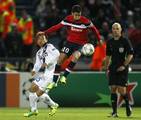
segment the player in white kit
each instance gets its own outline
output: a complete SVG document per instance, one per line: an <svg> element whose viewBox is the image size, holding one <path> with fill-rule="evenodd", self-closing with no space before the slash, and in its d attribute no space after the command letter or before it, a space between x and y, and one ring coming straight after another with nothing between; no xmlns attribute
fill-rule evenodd
<svg viewBox="0 0 141 120"><path fill-rule="evenodd" d="M37 106L37 101L40 97L46 103L47 103L50 108L51 108L51 112L48 114L51 115L55 114L56 111L58 107L58 104L53 101L48 95L49 94L45 93L47 85L53 82L53 77L55 66L56 64L60 54L58 50L51 44L47 43L48 40L47 39L44 35L41 35L36 38L37 42L37 45L41 48L37 51L36 56L36 60L32 71L31 74L33 76L34 80L32 83L30 88L29 89L29 97L30 109L31 107L30 112L24 114L25 117L28 117L39 114L38 113ZM38 73L41 67L45 67L45 70L43 74L40 74Z"/></svg>

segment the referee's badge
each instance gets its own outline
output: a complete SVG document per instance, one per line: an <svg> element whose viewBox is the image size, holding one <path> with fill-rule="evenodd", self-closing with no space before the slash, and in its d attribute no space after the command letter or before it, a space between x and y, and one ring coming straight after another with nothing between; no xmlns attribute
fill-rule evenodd
<svg viewBox="0 0 141 120"><path fill-rule="evenodd" d="M124 52L124 48L122 47L120 47L119 50L120 53L123 53Z"/></svg>

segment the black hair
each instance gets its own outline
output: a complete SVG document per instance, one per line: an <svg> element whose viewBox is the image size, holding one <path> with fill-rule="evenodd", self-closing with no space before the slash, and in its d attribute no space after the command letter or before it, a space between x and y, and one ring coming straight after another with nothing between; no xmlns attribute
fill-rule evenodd
<svg viewBox="0 0 141 120"><path fill-rule="evenodd" d="M76 12L80 13L82 10L80 5L73 5L71 12L73 13Z"/></svg>

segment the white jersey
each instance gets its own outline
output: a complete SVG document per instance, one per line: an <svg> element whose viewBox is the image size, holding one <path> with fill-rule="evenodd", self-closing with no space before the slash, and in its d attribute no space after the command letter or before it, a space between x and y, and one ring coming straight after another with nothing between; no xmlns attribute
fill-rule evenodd
<svg viewBox="0 0 141 120"><path fill-rule="evenodd" d="M34 65L33 70L34 71L37 73L40 69L43 63L46 63L47 65L47 67L45 69L44 75L50 77L50 78L53 77L54 72L55 68L56 63L57 65L57 61L58 59L60 54L58 50L51 44L47 44L49 43L46 44L37 51L36 56L36 60Z"/></svg>

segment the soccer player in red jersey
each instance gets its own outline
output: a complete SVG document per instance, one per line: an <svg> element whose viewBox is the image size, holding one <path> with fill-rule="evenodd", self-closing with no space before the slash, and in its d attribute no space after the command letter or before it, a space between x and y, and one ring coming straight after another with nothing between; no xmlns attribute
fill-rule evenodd
<svg viewBox="0 0 141 120"><path fill-rule="evenodd" d="M80 6L79 5L75 5L72 7L71 14L71 15L66 16L66 18L59 23L60 24L55 25L48 29L42 32L38 32L37 35L44 34L48 36L51 33L55 32L59 30L64 27L68 28L67 29L67 40L61 51L61 53L58 62L56 66L55 72L59 71L61 65L70 55L74 55L73 56L72 60L68 66L65 70L63 74L60 76L60 80L62 83L66 83L66 78L69 74L75 65L77 61L80 57L82 53L81 54L81 50L82 46L88 42L88 34L90 30L95 34L100 44L100 35L98 30L97 29L89 19L81 15L81 11L82 11ZM56 83L58 76L56 75L54 75L54 82ZM52 88L52 84L51 87L48 87L49 89Z"/></svg>

